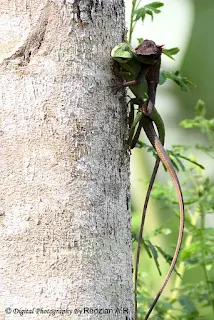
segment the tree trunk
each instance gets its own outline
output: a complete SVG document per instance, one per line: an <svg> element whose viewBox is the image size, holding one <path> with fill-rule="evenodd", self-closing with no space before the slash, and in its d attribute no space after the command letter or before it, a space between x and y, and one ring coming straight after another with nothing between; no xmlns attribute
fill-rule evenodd
<svg viewBox="0 0 214 320"><path fill-rule="evenodd" d="M24 313L24 319L133 319L132 300L131 241L129 201L129 157L124 148L124 142L127 134L126 111L123 94L114 95L110 86L113 80L110 54L112 47L121 42L124 29L124 7L123 0L94 1L88 0L58 1L10 1L2 0L0 26L1 33L0 62L1 152L0 156L1 180L1 223L0 302L1 319L20 319L20 315Z"/></svg>

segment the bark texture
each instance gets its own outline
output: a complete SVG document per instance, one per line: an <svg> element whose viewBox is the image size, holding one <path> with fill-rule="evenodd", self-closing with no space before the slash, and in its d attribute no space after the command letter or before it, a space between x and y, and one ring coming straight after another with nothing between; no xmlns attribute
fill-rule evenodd
<svg viewBox="0 0 214 320"><path fill-rule="evenodd" d="M0 163L0 187L1 191L0 216L1 255L0 260L0 319L20 319L22 313L24 319L133 319L132 300L131 243L129 201L129 157L124 148L124 141L126 137L126 113L123 94L114 95L110 87L113 81L110 54L112 47L122 41L124 12L124 4L122 0L74 0L36 1L23 0L9 1L3 0L0 5L0 118L1 122L0 135L1 144Z"/></svg>

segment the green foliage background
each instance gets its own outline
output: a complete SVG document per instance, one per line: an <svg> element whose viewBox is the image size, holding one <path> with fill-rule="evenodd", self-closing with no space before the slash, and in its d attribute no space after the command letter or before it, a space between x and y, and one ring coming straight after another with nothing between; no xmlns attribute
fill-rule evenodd
<svg viewBox="0 0 214 320"><path fill-rule="evenodd" d="M170 126L177 127L182 120L181 137L188 137L187 141L180 141L180 146L175 147L171 158L179 169L178 175L182 183L186 205L186 214L185 237L183 243L183 247L177 267L177 272L181 274L182 279L175 273L161 300L152 314L151 319L197 319L214 320L214 273L213 269L214 247L214 232L213 225L206 224L206 218L214 212L214 188L213 184L214 152L214 118L213 108L214 92L213 87L214 79L214 62L213 55L214 39L212 35L214 27L214 0L192 0L194 8L194 20L192 32L186 53L180 70L183 75L197 86L186 92L181 91L179 86L174 85L170 89L180 102L178 116L170 121ZM139 320L143 318L159 288L169 267L166 261L170 261L170 257L173 253L177 238L178 228L178 217L177 202L172 183L164 180L159 174L153 194L153 199L148 212L144 237L144 245L141 261L139 283ZM133 196L132 208L133 214L133 239L137 240L141 214ZM138 157L134 156L133 166L139 168L145 165L145 159L149 158L151 162L155 160L146 154L146 150L138 150ZM138 193L142 195L140 200L143 204L145 192L148 181L138 181L137 185L141 187ZM149 6L145 7L138 14L150 16L155 19L156 12ZM143 7L148 3L143 0L139 7ZM182 17L177 17L175 12L175 18L182 22ZM136 249L136 244L134 240L132 248ZM157 9L163 10L160 5ZM186 161L182 156L190 160ZM170 4L166 1L165 6ZM202 166L198 166L199 161Z"/></svg>

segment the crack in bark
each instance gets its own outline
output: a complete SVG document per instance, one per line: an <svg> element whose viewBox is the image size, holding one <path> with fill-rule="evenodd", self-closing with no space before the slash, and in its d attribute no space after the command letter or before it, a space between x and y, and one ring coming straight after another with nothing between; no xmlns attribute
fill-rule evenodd
<svg viewBox="0 0 214 320"><path fill-rule="evenodd" d="M73 5L73 20L77 22L82 22L81 18L80 17L80 0L74 0Z"/></svg>
<svg viewBox="0 0 214 320"><path fill-rule="evenodd" d="M50 5L49 1L44 8L43 8L40 16L32 30L22 46L13 54L9 57L5 59L4 60L4 61L13 60L20 58L19 65L25 65L29 63L32 58L39 50L41 46L44 39L45 34L49 18Z"/></svg>
<svg viewBox="0 0 214 320"><path fill-rule="evenodd" d="M73 7L73 21L74 21L83 25L87 25L90 21L94 21L92 19L92 15L91 13L93 8L95 8L95 11L98 5L96 0L96 2L95 5L93 0L89 0L85 1L81 0L74 0L72 5ZM85 3L86 1L86 5Z"/></svg>

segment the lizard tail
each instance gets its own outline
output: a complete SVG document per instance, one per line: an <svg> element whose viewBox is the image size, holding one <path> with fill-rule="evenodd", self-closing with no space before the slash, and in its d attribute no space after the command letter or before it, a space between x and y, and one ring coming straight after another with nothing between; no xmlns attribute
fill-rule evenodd
<svg viewBox="0 0 214 320"><path fill-rule="evenodd" d="M137 320L137 287L138 271L140 256L141 247L142 243L142 238L145 221L146 213L149 200L152 189L155 179L159 167L160 161L159 157L158 159L157 157L155 164L149 184L147 191L143 209L140 228L139 232L138 243L138 244L136 256L135 269L135 286L134 290L135 294L135 320Z"/></svg>
<svg viewBox="0 0 214 320"><path fill-rule="evenodd" d="M158 156L163 163L167 169L171 177L175 187L179 203L180 217L179 232L176 247L172 261L170 267L162 285L151 306L144 320L148 319L156 304L164 289L168 282L176 263L181 246L183 234L184 222L184 206L183 197L179 181L176 173L170 159L167 154L160 141L155 131L154 126L152 120L148 117L143 117L142 122L144 130L150 142L153 146L156 151Z"/></svg>

